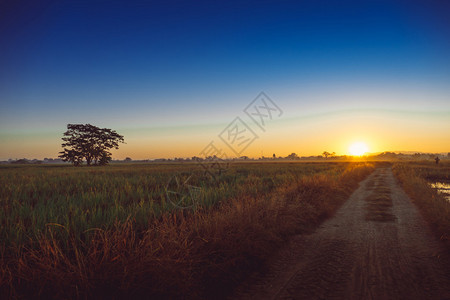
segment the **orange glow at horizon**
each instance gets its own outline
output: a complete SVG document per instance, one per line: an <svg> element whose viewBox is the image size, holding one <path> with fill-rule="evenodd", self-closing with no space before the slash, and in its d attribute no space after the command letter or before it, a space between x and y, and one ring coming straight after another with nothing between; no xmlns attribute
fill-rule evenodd
<svg viewBox="0 0 450 300"><path fill-rule="evenodd" d="M375 111L360 113L338 113L331 115L307 118L287 118L270 124L265 132L257 131L259 137L240 155L256 158L263 156L272 157L274 153L277 157L285 157L292 153L302 156L319 156L325 151L339 155L350 155L349 146L356 142L364 142L367 148L364 152L371 153L409 151L429 153L445 153L450 152L450 123L444 114L407 114L383 113ZM228 123L204 124L196 126L172 126L157 128L150 127L133 129L110 126L125 136L126 144L120 145L119 150L112 150L114 159L123 159L128 156L134 159L149 159L200 156L200 152L212 141L230 157L233 153L217 136ZM43 159L45 157L56 158L61 150L61 132L56 131L28 134L20 133L0 134L0 160L27 158Z"/></svg>

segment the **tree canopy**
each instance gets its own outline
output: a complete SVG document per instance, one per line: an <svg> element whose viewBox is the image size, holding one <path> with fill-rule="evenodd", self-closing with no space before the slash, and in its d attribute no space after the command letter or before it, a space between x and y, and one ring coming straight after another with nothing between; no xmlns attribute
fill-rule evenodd
<svg viewBox="0 0 450 300"><path fill-rule="evenodd" d="M290 154L285 158L292 159L299 159L298 155L296 153L292 153Z"/></svg>
<svg viewBox="0 0 450 300"><path fill-rule="evenodd" d="M67 129L62 139L64 142L62 145L63 149L60 153L59 157L64 161L68 161L77 166L81 165L85 159L87 165L107 165L111 159L111 155L110 149L119 149L119 143L124 143L124 137L113 130L106 128L102 128L89 124L68 124Z"/></svg>
<svg viewBox="0 0 450 300"><path fill-rule="evenodd" d="M336 154L335 152L329 153L331 152L325 151L322 153L322 157L323 156L326 158L330 157L334 157Z"/></svg>

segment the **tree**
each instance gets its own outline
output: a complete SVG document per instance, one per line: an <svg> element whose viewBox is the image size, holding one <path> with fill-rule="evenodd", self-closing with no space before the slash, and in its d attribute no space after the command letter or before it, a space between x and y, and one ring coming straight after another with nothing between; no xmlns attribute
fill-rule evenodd
<svg viewBox="0 0 450 300"><path fill-rule="evenodd" d="M124 138L115 131L107 128L102 128L89 124L67 124L67 130L62 139L64 142L62 146L64 150L60 152L59 156L64 161L69 161L75 166L81 165L85 159L88 166L92 164L97 165L107 165L111 160L111 152L108 151L113 148L118 150L119 146L119 143L124 143Z"/></svg>
<svg viewBox="0 0 450 300"><path fill-rule="evenodd" d="M336 153L334 152L330 153L330 152L325 151L321 154L326 158L330 157L334 157Z"/></svg>
<svg viewBox="0 0 450 300"><path fill-rule="evenodd" d="M298 159L299 158L297 154L295 153L291 153L291 154L286 157L286 158L291 159Z"/></svg>

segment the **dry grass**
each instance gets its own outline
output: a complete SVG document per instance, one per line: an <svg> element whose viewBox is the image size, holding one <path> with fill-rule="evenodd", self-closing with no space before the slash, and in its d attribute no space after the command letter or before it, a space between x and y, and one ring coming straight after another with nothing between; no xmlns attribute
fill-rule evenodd
<svg viewBox="0 0 450 300"><path fill-rule="evenodd" d="M64 241L58 239L58 233L67 229L61 226L48 226L46 232L37 233L35 237L27 243L12 245L7 251L3 247L0 259L0 295L6 298L34 298L51 299L84 298L95 299L152 298L224 298L233 286L252 271L261 267L266 259L285 241L294 234L308 230L333 214L357 186L360 181L374 170L374 165L356 163L350 165L340 174L320 174L299 177L294 181L279 186L265 195L242 195L222 203L211 209L200 209L194 214L187 214L181 211L165 212L150 222L147 229L143 231L136 230L134 220L130 218L125 221L117 221L112 228L92 230L84 241L69 233L69 238Z"/></svg>
<svg viewBox="0 0 450 300"><path fill-rule="evenodd" d="M446 245L450 250L450 202L445 200L444 196L437 193L437 191L430 187L427 179L440 180L448 180L450 175L450 164L437 166L430 163L427 164L421 163L412 164L398 163L393 166L394 173L400 182L406 192L414 202L419 209L426 220L436 234Z"/></svg>
<svg viewBox="0 0 450 300"><path fill-rule="evenodd" d="M391 213L392 201L391 197L387 195L374 195L370 196L366 199L367 205L367 209L366 220L370 221L385 222L390 222L395 221L396 217Z"/></svg>
<svg viewBox="0 0 450 300"><path fill-rule="evenodd" d="M391 209L393 205L391 195L391 191L388 185L384 182L384 178L377 174L368 184L369 188L373 192L365 199L366 203L366 220L370 221L383 222L391 222L396 220L396 216L392 214Z"/></svg>

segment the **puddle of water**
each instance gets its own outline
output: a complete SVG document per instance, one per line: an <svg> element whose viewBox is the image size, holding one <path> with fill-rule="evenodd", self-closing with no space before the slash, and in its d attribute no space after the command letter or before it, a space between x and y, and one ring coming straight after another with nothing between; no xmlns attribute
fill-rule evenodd
<svg viewBox="0 0 450 300"><path fill-rule="evenodd" d="M444 195L448 202L449 200L450 202L450 183L448 182L434 182L436 183L431 183L431 187L435 189L437 189L438 192Z"/></svg>

